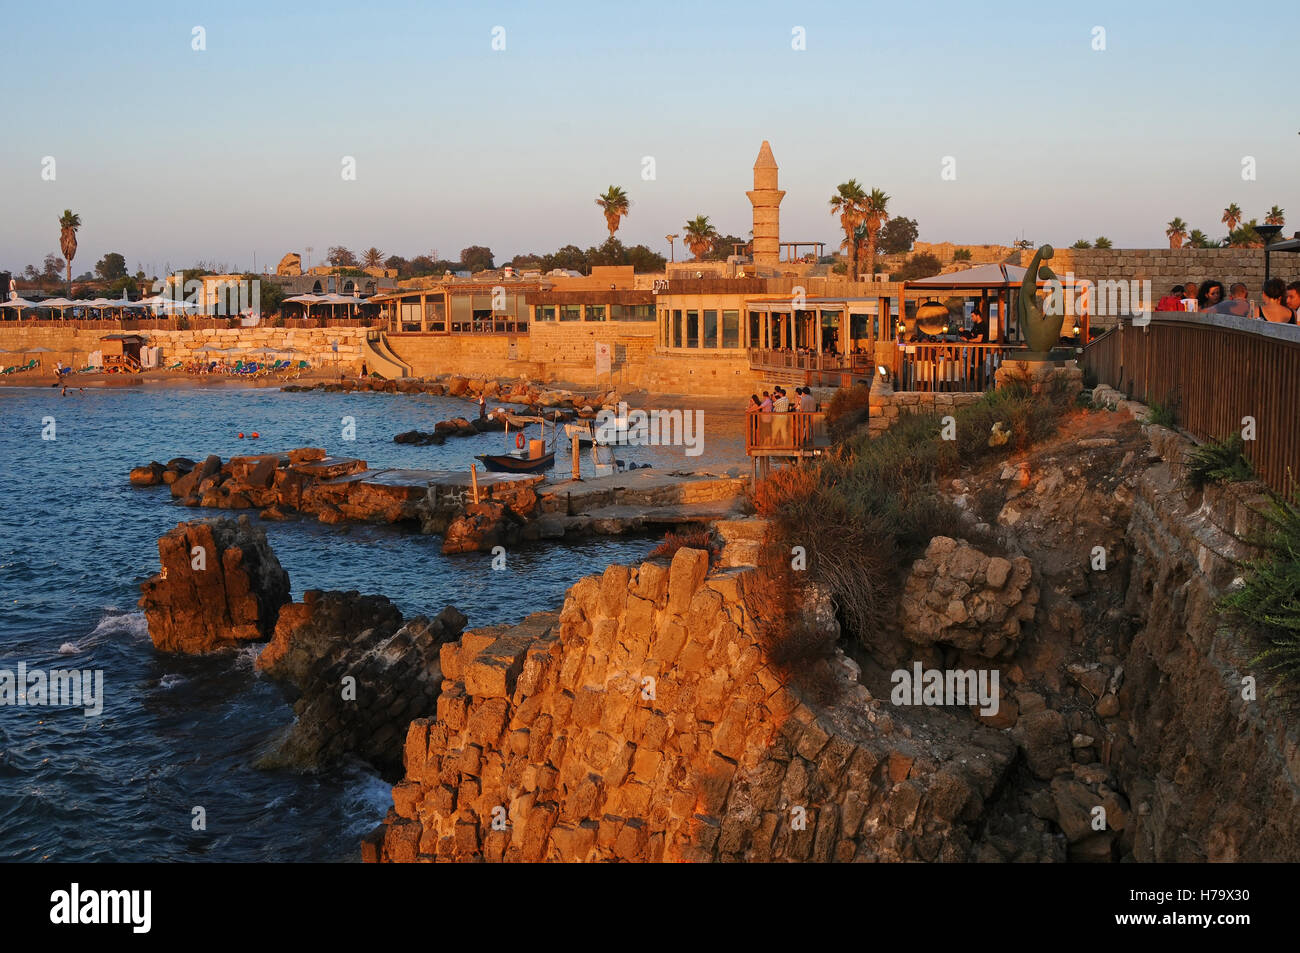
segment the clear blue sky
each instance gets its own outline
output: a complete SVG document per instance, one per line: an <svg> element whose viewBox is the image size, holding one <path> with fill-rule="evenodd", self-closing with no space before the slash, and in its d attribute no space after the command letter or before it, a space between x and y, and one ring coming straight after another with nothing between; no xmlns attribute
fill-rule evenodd
<svg viewBox="0 0 1300 953"><path fill-rule="evenodd" d="M58 249L57 215L71 207L83 218L75 274L113 250L150 272L204 261L247 269L313 245L316 264L331 244L455 258L466 244L488 244L498 256L599 243L607 234L594 196L612 183L626 187L634 203L619 237L667 252L664 236L701 212L725 232L748 236L750 170L762 139L770 140L781 170L783 239L840 241L826 204L836 184L852 177L891 194L890 212L918 218L922 240L1008 243L1020 236L1063 244L1105 233L1119 246L1162 246L1164 223L1175 215L1219 238L1221 210L1231 201L1259 219L1273 203L1289 210L1288 234L1300 228L1300 6L1293 2L1097 2L1030 7L944 2L888 5L848 2L262 4L225 0L193 3L17 3L5 6L0 156L0 268L19 269ZM944 155L956 158L956 181L939 179ZM1257 181L1242 181L1241 161L1255 156ZM642 156L655 157L657 179L642 181ZM56 181L40 179L44 156L56 158ZM1106 51L1092 50L1093 27L1106 28ZM356 159L356 181L341 178L343 156ZM806 29L806 51L790 48L795 26ZM206 30L206 51L192 50L193 27ZM495 26L505 27L505 51L490 48Z"/></svg>

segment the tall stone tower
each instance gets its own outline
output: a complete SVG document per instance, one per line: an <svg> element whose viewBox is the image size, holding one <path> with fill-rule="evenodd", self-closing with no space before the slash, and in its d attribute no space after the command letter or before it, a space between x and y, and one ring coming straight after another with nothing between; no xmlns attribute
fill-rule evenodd
<svg viewBox="0 0 1300 953"><path fill-rule="evenodd" d="M778 189L778 167L768 142L764 139L753 168L753 190L746 193L753 207L753 262L756 267L776 268L779 260L779 206L786 192Z"/></svg>

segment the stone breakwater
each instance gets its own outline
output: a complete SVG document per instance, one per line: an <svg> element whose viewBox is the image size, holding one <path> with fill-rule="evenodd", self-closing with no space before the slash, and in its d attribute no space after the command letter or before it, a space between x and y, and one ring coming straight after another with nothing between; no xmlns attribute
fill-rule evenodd
<svg viewBox="0 0 1300 953"><path fill-rule="evenodd" d="M199 462L184 457L134 468L129 477L132 484L140 487L164 485L182 506L261 510L261 519L278 520L297 514L314 516L323 524L350 521L419 524L425 532L445 532L470 501L472 481L468 473L388 469L371 471L363 459L330 456L321 448L299 448L288 452L233 457L224 462L214 454ZM520 519L529 516L537 505L536 487L544 477L527 474L482 474L477 478L480 501L499 503Z"/></svg>
<svg viewBox="0 0 1300 953"><path fill-rule="evenodd" d="M405 378L390 380L369 377L286 385L281 389L286 392L306 392L316 390L327 392L362 392L424 394L454 397L476 402L480 396L486 400L538 408L566 408L591 414L602 408L617 409L622 396L616 389L581 392L549 388L525 378L516 379L470 378L454 376L443 376L435 378Z"/></svg>

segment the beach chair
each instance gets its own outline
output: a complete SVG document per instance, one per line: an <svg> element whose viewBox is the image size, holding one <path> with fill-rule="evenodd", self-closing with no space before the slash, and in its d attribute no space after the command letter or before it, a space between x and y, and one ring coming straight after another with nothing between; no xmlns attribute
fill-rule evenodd
<svg viewBox="0 0 1300 953"><path fill-rule="evenodd" d="M300 370L310 369L310 363L305 360L300 360L297 365Z"/></svg>
<svg viewBox="0 0 1300 953"><path fill-rule="evenodd" d="M19 367L18 372L28 371L36 368L38 363L36 359L31 359L27 364Z"/></svg>

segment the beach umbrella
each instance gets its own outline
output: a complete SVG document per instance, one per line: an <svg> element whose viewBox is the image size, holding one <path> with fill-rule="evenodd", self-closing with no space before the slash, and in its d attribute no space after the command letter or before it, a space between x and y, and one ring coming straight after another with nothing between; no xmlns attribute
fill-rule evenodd
<svg viewBox="0 0 1300 953"><path fill-rule="evenodd" d="M78 303L65 298L50 298L45 299L38 303L38 307L45 308L58 309L60 313L60 320L62 320L64 310L69 307L75 307Z"/></svg>

